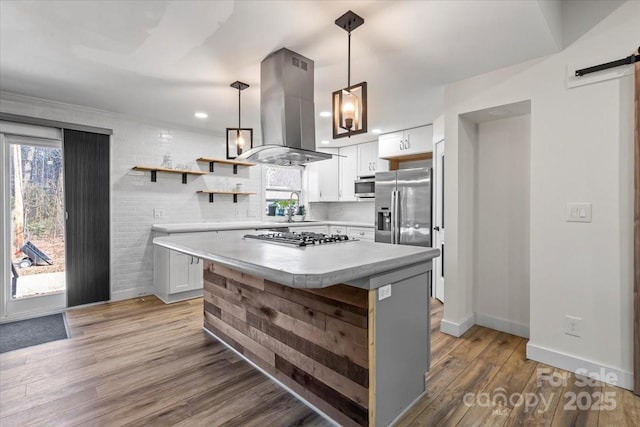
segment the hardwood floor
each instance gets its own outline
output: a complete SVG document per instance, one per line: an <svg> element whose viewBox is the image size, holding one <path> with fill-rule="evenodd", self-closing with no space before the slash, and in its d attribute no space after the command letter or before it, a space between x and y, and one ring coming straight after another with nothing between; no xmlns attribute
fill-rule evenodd
<svg viewBox="0 0 640 427"><path fill-rule="evenodd" d="M4 427L38 425L74 425L133 426L143 425L218 426L325 426L329 424L219 343L210 338L202 330L202 299L166 305L152 296L68 311L68 319L72 338L14 351L0 355L0 425ZM451 426L483 425L492 426L532 425L565 426L635 426L640 418L640 399L628 391L602 384L581 388L575 385L575 376L569 376L566 384L537 383L537 369L548 367L524 358L526 339L475 326L459 339L439 333L442 305L432 302L432 368L427 377L429 391L402 419L398 425ZM564 393L596 393L609 392L616 404L615 410L564 410L568 401ZM486 406L482 392L493 396L500 387L507 396L517 392L538 397L537 402L530 399L530 406L507 402L497 407ZM566 372L549 367L549 373L558 378Z"/></svg>

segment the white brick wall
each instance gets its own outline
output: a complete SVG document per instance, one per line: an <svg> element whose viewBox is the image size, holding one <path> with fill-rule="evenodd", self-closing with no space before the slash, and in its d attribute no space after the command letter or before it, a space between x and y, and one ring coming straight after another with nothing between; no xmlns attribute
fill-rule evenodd
<svg viewBox="0 0 640 427"><path fill-rule="evenodd" d="M170 151L173 165L188 163L192 169L208 170L208 164L194 162L199 157L225 158L224 129L214 133L179 128L174 125L152 122L98 110L0 92L0 112L29 116L112 129L114 133L111 139L111 298L117 300L152 293L153 249L151 227L153 223L169 223L242 220L247 219L249 209L260 216L264 205L262 189L262 167L240 168L235 176L231 166L216 165L214 174L201 176L188 176L188 185L181 184L181 175L158 173L156 183L150 182L150 173L130 170L134 165L159 166L165 154ZM197 194L199 190L235 185L243 183L243 191L256 192L256 196L238 196L238 203L234 204L231 196L216 196L215 203L209 204L207 195ZM154 221L153 208L164 209L164 219ZM160 138L163 131L169 131L173 137L167 141Z"/></svg>

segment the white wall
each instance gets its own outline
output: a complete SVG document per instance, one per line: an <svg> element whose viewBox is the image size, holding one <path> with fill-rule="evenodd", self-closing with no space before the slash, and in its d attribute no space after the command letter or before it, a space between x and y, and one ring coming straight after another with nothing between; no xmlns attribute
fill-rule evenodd
<svg viewBox="0 0 640 427"><path fill-rule="evenodd" d="M375 222L374 212L376 204L372 201L358 201L356 202L318 202L310 203L311 207L312 218L316 219L334 221L361 222L373 225Z"/></svg>
<svg viewBox="0 0 640 427"><path fill-rule="evenodd" d="M476 323L485 326L522 336L529 337L529 218L530 178L529 173L530 115L483 122L478 125L478 155L475 181L476 185L475 252L474 309Z"/></svg>
<svg viewBox="0 0 640 427"><path fill-rule="evenodd" d="M531 100L530 297L530 338L527 354L530 358L571 370L583 367L594 370L602 366L618 375L618 384L630 389L632 380L632 190L633 77L627 76L567 89L567 72L577 65L588 66L627 56L637 48L640 23L640 2L628 1L562 52L448 85L445 89L445 132L447 141L446 190L447 256L445 260L446 298L443 326L454 332L462 333L473 321L473 307L469 297L473 290L473 263L468 252L474 241L472 221L468 213L473 206L473 148L468 135L472 131L459 116L464 113L525 100ZM593 222L587 224L565 222L566 202L593 202ZM583 318L583 336L578 338L563 334L563 321L566 314Z"/></svg>
<svg viewBox="0 0 640 427"><path fill-rule="evenodd" d="M197 157L211 157L224 158L226 154L223 136L176 128L171 125L152 123L108 112L9 94L0 93L0 111L15 114L112 129L111 150L111 292L112 301L152 293L153 251L151 225L155 223L173 223L241 220L249 218L250 213L260 216L264 205L261 189L261 166L239 169L239 175L233 175L231 166L216 165L215 174L200 177L188 176L188 185L181 184L181 175L158 173L156 183L150 182L150 174L130 170L135 165L160 166L164 154L170 152L173 164L188 163L192 169L208 170L208 164L196 164ZM207 196L195 194L197 190L214 189L219 186L233 185L238 182L243 182L243 191L256 191L256 196L240 196L236 205L232 201L231 196L216 196L215 203L209 204ZM153 208L164 208L164 219L153 219ZM168 130L174 138L162 141L160 133Z"/></svg>

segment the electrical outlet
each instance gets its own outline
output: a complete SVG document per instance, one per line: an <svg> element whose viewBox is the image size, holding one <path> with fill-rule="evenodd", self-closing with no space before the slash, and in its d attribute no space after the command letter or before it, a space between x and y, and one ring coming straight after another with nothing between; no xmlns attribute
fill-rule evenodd
<svg viewBox="0 0 640 427"><path fill-rule="evenodd" d="M391 285L389 284L384 286L383 286L378 289L378 297L379 301L381 301L387 298L391 297Z"/></svg>
<svg viewBox="0 0 640 427"><path fill-rule="evenodd" d="M571 336L580 337L582 328L581 323L582 319L577 317L566 315L564 325L564 333Z"/></svg>
<svg viewBox="0 0 640 427"><path fill-rule="evenodd" d="M159 208L154 208L153 211L154 219L160 219L164 218L164 210Z"/></svg>

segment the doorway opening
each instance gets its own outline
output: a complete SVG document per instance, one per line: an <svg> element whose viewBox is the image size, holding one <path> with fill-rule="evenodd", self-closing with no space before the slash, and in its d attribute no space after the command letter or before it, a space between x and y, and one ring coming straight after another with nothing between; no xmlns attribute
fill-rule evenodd
<svg viewBox="0 0 640 427"><path fill-rule="evenodd" d="M473 284L472 301L475 323L493 329L527 338L529 337L530 289L530 189L531 101L523 101L462 114L459 119L459 144L464 150L463 157L472 185L464 190L470 195L468 204L459 207L467 213L466 228L470 231L467 256L470 263L470 279Z"/></svg>
<svg viewBox="0 0 640 427"><path fill-rule="evenodd" d="M4 234L7 238L3 250L3 262L7 268L8 275L3 291L6 317L20 318L36 313L55 311L66 308L65 237L64 177L62 141L60 137L52 139L1 133L3 165L2 179L4 194L2 211ZM53 136L62 135L58 129L51 129Z"/></svg>

